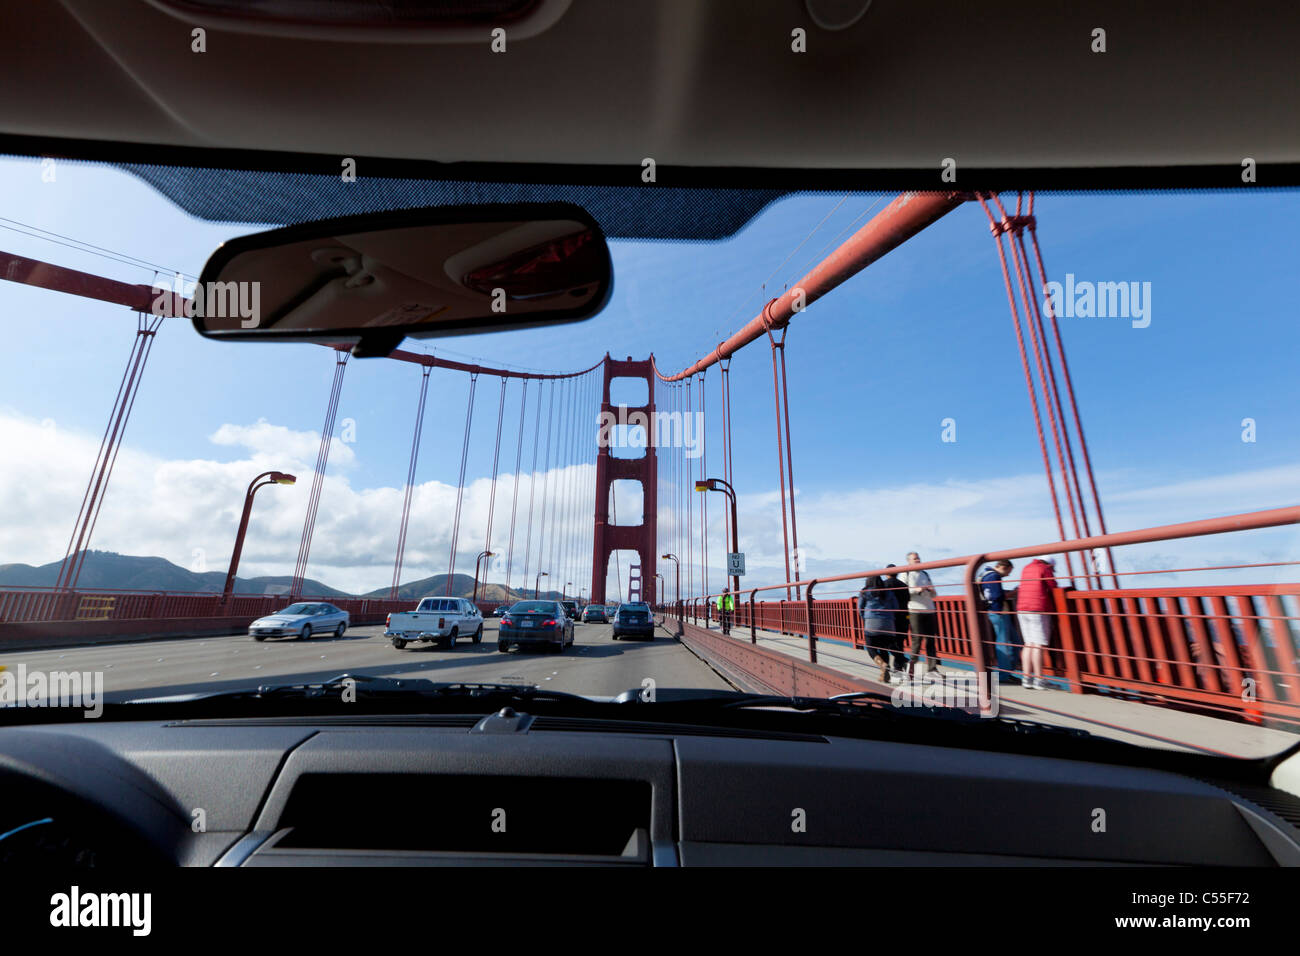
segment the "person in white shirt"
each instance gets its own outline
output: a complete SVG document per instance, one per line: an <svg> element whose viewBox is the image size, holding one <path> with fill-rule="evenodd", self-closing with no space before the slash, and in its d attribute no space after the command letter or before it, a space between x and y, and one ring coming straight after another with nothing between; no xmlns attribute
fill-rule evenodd
<svg viewBox="0 0 1300 956"><path fill-rule="evenodd" d="M931 668L938 668L938 659L933 656L933 639L936 634L937 618L934 599L937 593L927 572L920 570L905 570L900 576L909 589L908 609L911 638L911 654L909 658L909 668L912 672L913 679L924 677L928 657L931 662ZM921 564L920 555L913 551L907 555L908 565Z"/></svg>

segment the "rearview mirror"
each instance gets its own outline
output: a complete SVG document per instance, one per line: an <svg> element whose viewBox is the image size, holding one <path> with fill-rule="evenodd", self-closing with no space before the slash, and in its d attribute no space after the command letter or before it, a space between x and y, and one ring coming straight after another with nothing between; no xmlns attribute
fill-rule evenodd
<svg viewBox="0 0 1300 956"><path fill-rule="evenodd" d="M388 355L406 336L423 338L477 333L578 321L598 313L608 300L613 283L607 240L596 223L582 208L568 203L520 204L442 207L358 215L297 225L237 238L218 247L204 267L193 297L193 325L205 337L236 340L299 341L352 344L354 356Z"/></svg>

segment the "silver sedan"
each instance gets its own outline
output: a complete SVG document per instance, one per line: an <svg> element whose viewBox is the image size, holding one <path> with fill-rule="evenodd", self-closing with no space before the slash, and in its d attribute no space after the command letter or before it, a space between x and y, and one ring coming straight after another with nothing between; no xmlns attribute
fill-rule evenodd
<svg viewBox="0 0 1300 956"><path fill-rule="evenodd" d="M302 639L309 639L313 634L332 633L337 637L341 637L350 623L350 618L347 612L327 603L299 602L280 611L254 621L249 628L249 632L256 642L273 636L278 637L296 636Z"/></svg>

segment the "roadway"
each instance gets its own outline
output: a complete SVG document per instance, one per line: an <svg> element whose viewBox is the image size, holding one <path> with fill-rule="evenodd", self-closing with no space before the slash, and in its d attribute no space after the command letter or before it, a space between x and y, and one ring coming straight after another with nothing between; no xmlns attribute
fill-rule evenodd
<svg viewBox="0 0 1300 956"><path fill-rule="evenodd" d="M545 688L591 696L612 696L641 685L649 677L660 687L732 689L711 669L660 628L654 640L611 640L609 624L574 624L574 644L561 654L535 650L500 653L497 649L497 622L489 618L481 644L459 641L454 649L444 650L429 644L411 644L399 652L382 634L383 625L351 627L341 638L277 639L255 642L246 633L45 650L0 652L0 664L13 671L22 663L28 672L74 671L103 673L106 701L131 697L242 689L261 683L308 682L332 678L346 672L388 677L418 677L439 681L535 684Z"/></svg>

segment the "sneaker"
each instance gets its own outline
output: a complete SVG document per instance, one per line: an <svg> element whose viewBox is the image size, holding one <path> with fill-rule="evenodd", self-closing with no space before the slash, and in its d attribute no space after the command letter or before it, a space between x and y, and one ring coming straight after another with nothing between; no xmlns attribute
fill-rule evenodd
<svg viewBox="0 0 1300 956"><path fill-rule="evenodd" d="M1036 678L1033 685L1033 689L1041 690L1046 689L1047 686L1044 681L1040 678Z"/></svg>
<svg viewBox="0 0 1300 956"><path fill-rule="evenodd" d="M1033 689L1033 685L1031 679L1027 677L1022 677L1020 682L1022 688Z"/></svg>

